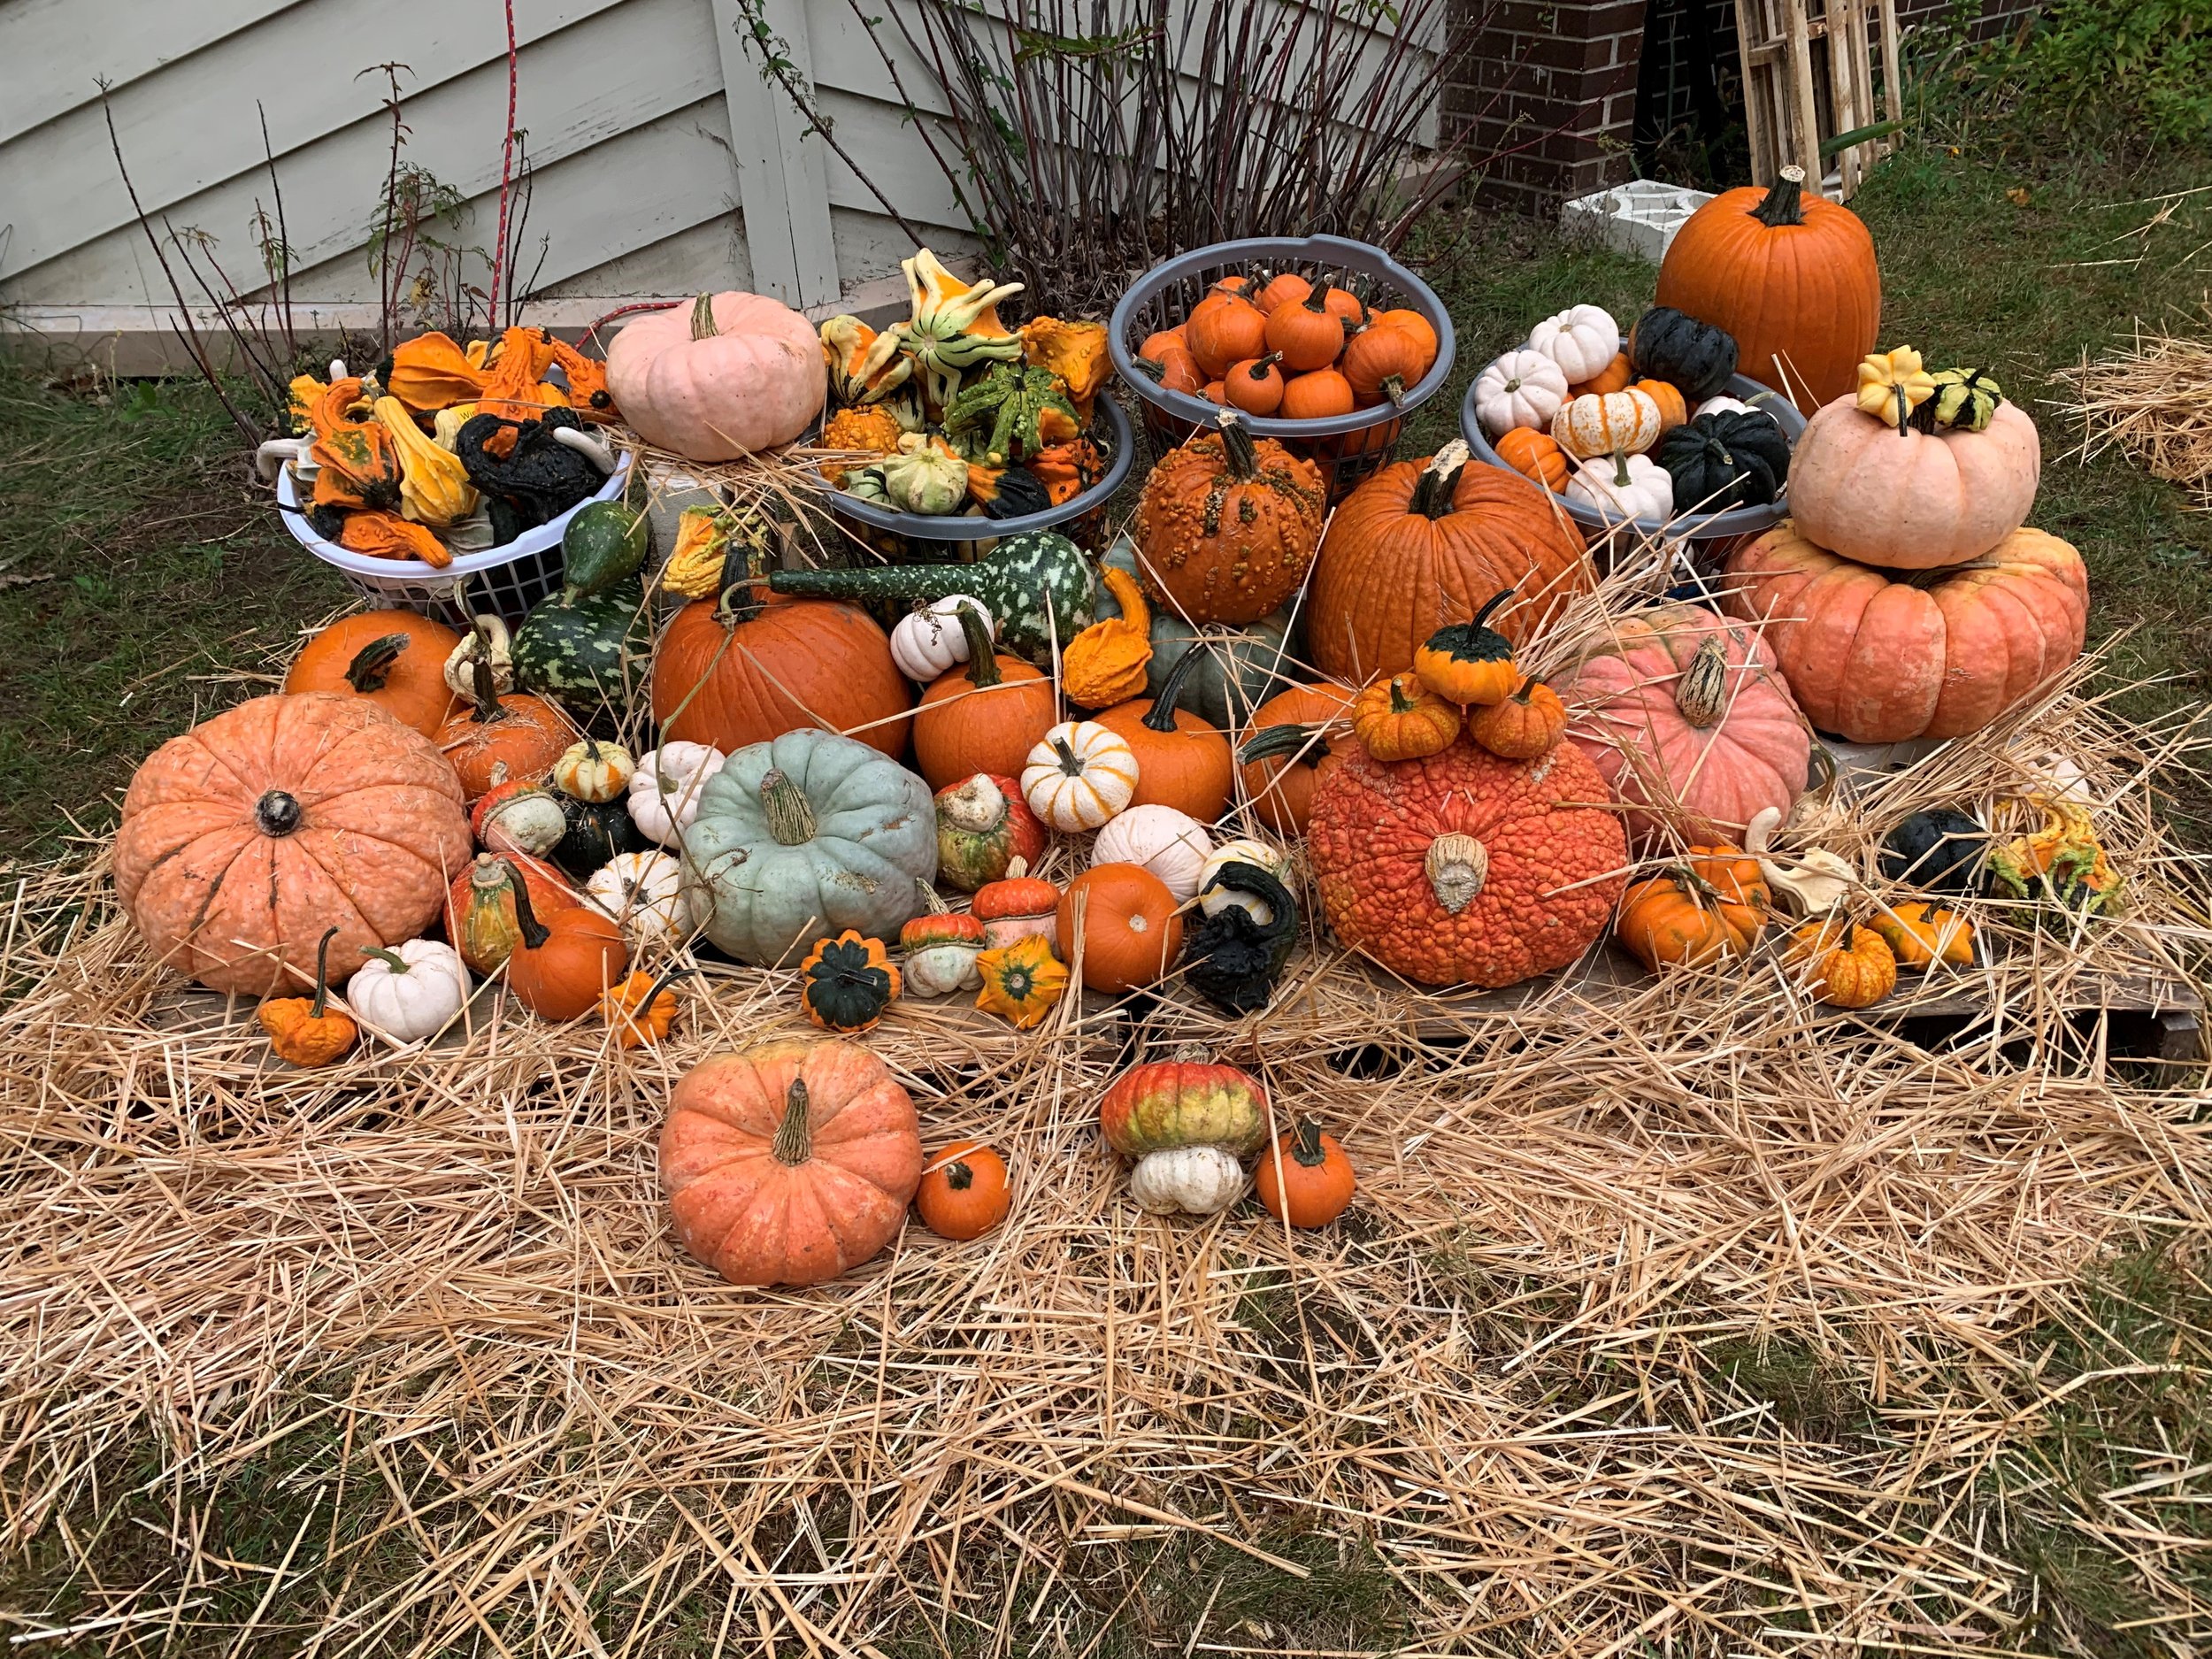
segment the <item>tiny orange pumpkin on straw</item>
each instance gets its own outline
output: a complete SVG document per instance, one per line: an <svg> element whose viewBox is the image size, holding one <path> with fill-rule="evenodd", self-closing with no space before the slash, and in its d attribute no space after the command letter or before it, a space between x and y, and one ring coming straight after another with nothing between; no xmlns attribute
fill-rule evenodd
<svg viewBox="0 0 2212 1659"><path fill-rule="evenodd" d="M1896 987L1898 964L1889 946L1872 930L1833 916L1807 922L1793 932L1785 963L1803 972L1805 987L1822 1002L1846 1009L1863 1009L1883 1000Z"/></svg>
<svg viewBox="0 0 2212 1659"><path fill-rule="evenodd" d="M334 1063L349 1052L358 1041L359 1027L348 1012L328 1007L327 952L330 941L341 929L332 926L319 942L313 997L279 998L263 1002L256 1013L275 1054L296 1066L316 1067Z"/></svg>
<svg viewBox="0 0 2212 1659"><path fill-rule="evenodd" d="M1350 711L1354 734L1376 760L1388 762L1418 759L1439 754L1450 746L1460 732L1462 718L1456 707L1429 689L1413 673L1401 673L1367 687L1356 700Z"/></svg>
<svg viewBox="0 0 2212 1659"><path fill-rule="evenodd" d="M600 1006L601 1016L614 1033L618 1045L624 1048L659 1043L671 1033L680 1005L670 984L674 971L657 979L641 970L633 972L603 995Z"/></svg>
<svg viewBox="0 0 2212 1659"><path fill-rule="evenodd" d="M926 1225L943 1238L963 1241L973 1240L1000 1225L1010 1210L1010 1177L1005 1160L995 1149L977 1141L956 1141L928 1156L914 1202Z"/></svg>
<svg viewBox="0 0 2212 1659"><path fill-rule="evenodd" d="M1254 1187L1263 1206L1276 1217L1299 1228L1318 1228L1331 1224L1348 1208L1357 1187L1354 1167L1340 1143L1310 1119L1302 1118L1259 1155Z"/></svg>

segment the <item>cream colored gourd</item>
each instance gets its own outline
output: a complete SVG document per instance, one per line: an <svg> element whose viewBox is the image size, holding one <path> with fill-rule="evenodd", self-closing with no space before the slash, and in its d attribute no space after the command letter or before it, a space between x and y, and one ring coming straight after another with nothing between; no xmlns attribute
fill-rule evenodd
<svg viewBox="0 0 2212 1659"><path fill-rule="evenodd" d="M687 741L667 741L641 755L629 781L626 805L633 822L642 834L662 846L673 849L680 846L681 833L696 815L700 793L708 780L722 769L727 758L723 751L710 745Z"/></svg>
<svg viewBox="0 0 2212 1659"><path fill-rule="evenodd" d="M1210 834L1194 818L1175 808L1156 803L1135 806L1121 812L1101 829L1092 852L1093 864L1132 864L1146 869L1167 887L1179 903L1189 901L1198 893L1200 875L1214 849Z"/></svg>
<svg viewBox="0 0 2212 1659"><path fill-rule="evenodd" d="M1070 833L1099 828L1128 806L1138 785L1138 763L1130 744L1117 733L1098 722L1080 721L1057 724L1031 749L1021 780L1024 797L1031 810L1053 828Z"/></svg>
<svg viewBox="0 0 2212 1659"><path fill-rule="evenodd" d="M1612 455L1640 455L1656 443L1663 429L1663 418L1656 402L1646 393L1632 389L1600 394L1586 394L1566 402L1552 418L1551 434L1570 455L1580 459Z"/></svg>
<svg viewBox="0 0 2212 1659"><path fill-rule="evenodd" d="M970 647L958 614L964 605L975 611L987 637L995 638L995 623L989 609L977 599L956 594L941 598L898 619L889 640L894 664L909 678L926 687L952 668L970 660Z"/></svg>
<svg viewBox="0 0 2212 1659"><path fill-rule="evenodd" d="M457 1016L468 999L471 978L454 948L441 941L419 939L364 952L367 959L348 984L346 1000L357 1022L396 1043L416 1042L435 1035Z"/></svg>
<svg viewBox="0 0 2212 1659"><path fill-rule="evenodd" d="M1155 1151L1142 1157L1131 1171L1128 1191L1133 1202L1150 1214L1212 1215L1230 1208L1242 1194L1248 1182L1239 1159L1223 1148L1212 1145L1197 1145Z"/></svg>
<svg viewBox="0 0 2212 1659"><path fill-rule="evenodd" d="M684 884L680 859L664 850L619 854L588 879L584 896L588 906L616 922L634 946L688 940L702 918L698 901Z"/></svg>

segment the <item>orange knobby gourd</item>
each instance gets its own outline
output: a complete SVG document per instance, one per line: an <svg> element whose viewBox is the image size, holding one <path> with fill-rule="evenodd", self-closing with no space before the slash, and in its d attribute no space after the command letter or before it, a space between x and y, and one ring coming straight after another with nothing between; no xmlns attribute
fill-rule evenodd
<svg viewBox="0 0 2212 1659"><path fill-rule="evenodd" d="M1191 676L1207 654L1192 649L1175 663L1156 698L1136 698L1098 714L1095 720L1128 744L1137 760L1138 783L1128 806L1162 805L1176 809L1203 825L1217 820L1226 810L1233 789L1233 757L1227 737L1198 716L1178 706Z"/></svg>
<svg viewBox="0 0 2212 1659"><path fill-rule="evenodd" d="M569 1021L599 1007L609 990L623 982L630 956L618 925L600 911L578 906L549 912L541 919L530 902L528 885L518 872L509 872L520 937L508 960L509 985L519 1001L540 1018L557 1022Z"/></svg>
<svg viewBox="0 0 2212 1659"><path fill-rule="evenodd" d="M323 692L362 697L426 736L435 734L451 712L454 697L442 675L447 657L461 641L458 634L443 624L408 611L377 611L344 618L319 632L303 648L288 672L282 688L285 693Z"/></svg>
<svg viewBox="0 0 2212 1659"><path fill-rule="evenodd" d="M973 606L962 605L957 612L969 650L968 661L941 674L924 693L913 722L917 768L933 791L949 787L976 773L1019 777L1031 751L1056 721L1052 681L1030 664L1009 654L997 653Z"/></svg>
<svg viewBox="0 0 2212 1659"><path fill-rule="evenodd" d="M1176 900L1166 885L1142 867L1125 864L1097 864L1071 880L1060 900L1056 922L1064 947L1079 954L1081 979L1087 987L1107 995L1118 995L1160 981L1170 970L1181 949L1182 924Z"/></svg>

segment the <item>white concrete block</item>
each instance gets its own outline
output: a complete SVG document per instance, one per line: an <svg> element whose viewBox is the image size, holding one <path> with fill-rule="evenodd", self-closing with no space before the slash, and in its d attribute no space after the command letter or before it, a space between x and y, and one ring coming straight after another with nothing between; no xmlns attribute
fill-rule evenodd
<svg viewBox="0 0 2212 1659"><path fill-rule="evenodd" d="M1640 179L1566 203L1562 209L1562 228L1655 264L1660 262L1678 229L1699 206L1711 199L1711 193Z"/></svg>

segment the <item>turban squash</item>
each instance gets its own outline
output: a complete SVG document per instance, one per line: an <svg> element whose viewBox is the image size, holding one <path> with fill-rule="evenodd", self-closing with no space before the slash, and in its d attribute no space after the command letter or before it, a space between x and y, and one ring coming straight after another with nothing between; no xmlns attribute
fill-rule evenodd
<svg viewBox="0 0 2212 1659"><path fill-rule="evenodd" d="M1628 848L1618 818L1601 806L1605 785L1589 759L1570 744L1532 762L1507 762L1463 738L1444 752L1423 760L1384 764L1355 749L1317 776L1308 835L1309 854L1328 921L1342 942L1409 979L1430 984L1501 987L1572 963L1601 934L1623 886Z"/></svg>
<svg viewBox="0 0 2212 1659"><path fill-rule="evenodd" d="M153 953L215 991L267 995L312 985L319 941L335 926L329 957L333 979L341 980L362 961L362 951L413 939L437 917L449 874L468 863L471 843L459 780L429 741L364 699L319 693L254 698L165 743L138 769L127 793L114 849L115 881L127 912Z"/></svg>
<svg viewBox="0 0 2212 1659"><path fill-rule="evenodd" d="M1340 504L1319 552L1311 582L1310 633L1312 658L1326 677L1356 684L1414 667L1416 650L1441 626L1467 620L1500 589L1513 588L1519 597L1495 626L1517 644L1548 620L1566 598L1586 585L1581 535L1541 488L1502 469L1467 464L1465 444L1455 442L1431 461L1405 461L1384 466Z"/></svg>
<svg viewBox="0 0 2212 1659"><path fill-rule="evenodd" d="M1786 812L1809 783L1811 738L1770 646L1754 631L1694 605L1677 603L1632 612L1617 624L1612 640L1583 660L1560 690L1573 716L1566 734L1595 764L1616 795L1632 806L1626 827L1641 842L1669 824L1688 842L1740 841L1755 816L1767 806Z"/></svg>
<svg viewBox="0 0 2212 1659"><path fill-rule="evenodd" d="M1730 614L1748 620L1766 619L1765 638L1813 725L1856 742L1892 742L1916 737L1947 739L1976 733L2062 673L2082 650L2088 599L2086 573L2073 547L2038 530L2016 529L1985 557L1963 566L1904 576L1853 563L1815 545L1785 523L1731 557L1726 567Z"/></svg>

